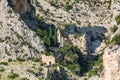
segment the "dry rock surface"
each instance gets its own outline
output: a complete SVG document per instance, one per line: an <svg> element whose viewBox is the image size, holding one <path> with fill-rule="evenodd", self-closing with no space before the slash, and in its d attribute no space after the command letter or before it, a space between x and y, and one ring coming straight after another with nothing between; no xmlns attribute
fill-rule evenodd
<svg viewBox="0 0 120 80"><path fill-rule="evenodd" d="M0 3L1 10L0 15L0 24L1 22L0 29L0 33L1 31L0 36L0 60L3 61L1 60L6 60L10 58L14 60L17 58L15 57L25 57L25 55L29 57L35 57L33 56L37 55L37 51L40 52L44 50L44 46L41 40L36 34L35 32L28 28L26 24L21 20L19 15L14 12L9 6L8 8L8 4L7 0L2 0Z"/></svg>
<svg viewBox="0 0 120 80"><path fill-rule="evenodd" d="M112 47L108 47L105 49L105 53L103 57L103 64L105 68L104 80L119 80L120 78L119 74L120 76L120 53L119 55L120 51L120 46L110 46Z"/></svg>

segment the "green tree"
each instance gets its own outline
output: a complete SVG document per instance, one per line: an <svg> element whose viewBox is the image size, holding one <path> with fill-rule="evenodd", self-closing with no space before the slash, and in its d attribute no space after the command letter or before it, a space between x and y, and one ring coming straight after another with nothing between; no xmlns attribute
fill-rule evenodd
<svg viewBox="0 0 120 80"><path fill-rule="evenodd" d="M43 40L46 46L51 46L51 42L49 37L48 36L44 36Z"/></svg>
<svg viewBox="0 0 120 80"><path fill-rule="evenodd" d="M111 30L113 33L117 31L118 28L115 24L112 28L111 26Z"/></svg>
<svg viewBox="0 0 120 80"><path fill-rule="evenodd" d="M16 80L14 79L20 76L16 73L11 72L8 76L8 78Z"/></svg>
<svg viewBox="0 0 120 80"><path fill-rule="evenodd" d="M53 34L52 28L51 26L49 32L49 37L53 38L52 37L53 35L52 32Z"/></svg>
<svg viewBox="0 0 120 80"><path fill-rule="evenodd" d="M54 45L57 46L57 31L55 27L54 32L54 38L53 36L54 41Z"/></svg>
<svg viewBox="0 0 120 80"><path fill-rule="evenodd" d="M42 30L40 29L38 29L37 32L38 35L43 36L44 35Z"/></svg>
<svg viewBox="0 0 120 80"><path fill-rule="evenodd" d="M120 23L120 14L115 17L115 19L118 26Z"/></svg>
<svg viewBox="0 0 120 80"><path fill-rule="evenodd" d="M112 43L116 45L120 45L120 35L115 35L112 40Z"/></svg>

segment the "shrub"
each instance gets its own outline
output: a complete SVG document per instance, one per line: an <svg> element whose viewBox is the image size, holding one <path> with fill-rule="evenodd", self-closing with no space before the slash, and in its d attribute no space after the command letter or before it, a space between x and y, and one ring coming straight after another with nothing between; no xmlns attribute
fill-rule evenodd
<svg viewBox="0 0 120 80"><path fill-rule="evenodd" d="M16 73L11 72L8 76L8 78L13 79L14 79L20 76Z"/></svg>
<svg viewBox="0 0 120 80"><path fill-rule="evenodd" d="M29 69L27 69L27 72L34 74L36 73L33 71L34 70Z"/></svg>
<svg viewBox="0 0 120 80"><path fill-rule="evenodd" d="M4 72L5 69L4 68L0 68L0 72Z"/></svg>
<svg viewBox="0 0 120 80"><path fill-rule="evenodd" d="M0 42L4 42L6 40L4 40L0 38Z"/></svg>
<svg viewBox="0 0 120 80"><path fill-rule="evenodd" d="M33 61L35 62L39 62L41 61L37 58L33 58Z"/></svg>
<svg viewBox="0 0 120 80"><path fill-rule="evenodd" d="M25 59L18 57L17 56L17 60L21 62L24 61L25 61Z"/></svg>
<svg viewBox="0 0 120 80"><path fill-rule="evenodd" d="M27 78L22 78L19 80L30 80Z"/></svg>
<svg viewBox="0 0 120 80"><path fill-rule="evenodd" d="M63 53L67 52L68 51L69 51L72 46L73 45L66 45L59 50L59 51Z"/></svg>
<svg viewBox="0 0 120 80"><path fill-rule="evenodd" d="M8 65L8 63L6 62L0 62L0 65Z"/></svg>
<svg viewBox="0 0 120 80"><path fill-rule="evenodd" d="M115 24L112 28L111 26L111 30L113 33L117 31L118 28Z"/></svg>
<svg viewBox="0 0 120 80"><path fill-rule="evenodd" d="M96 75L103 70L103 63L102 65L103 62L102 55L99 55L97 60L95 61L94 62L94 66L93 64L94 68L92 69L88 72L88 77L90 77Z"/></svg>
<svg viewBox="0 0 120 80"><path fill-rule="evenodd" d="M37 32L38 35L43 36L44 36L43 31L40 29L38 29Z"/></svg>
<svg viewBox="0 0 120 80"><path fill-rule="evenodd" d="M115 35L112 40L112 43L116 45L120 45L120 35Z"/></svg>
<svg viewBox="0 0 120 80"><path fill-rule="evenodd" d="M53 0L50 0L49 2L51 6L53 6L57 8L59 8L59 3L58 5L56 0L51 1Z"/></svg>
<svg viewBox="0 0 120 80"><path fill-rule="evenodd" d="M111 9L111 6L112 0L109 0L109 4L108 9Z"/></svg>
<svg viewBox="0 0 120 80"><path fill-rule="evenodd" d="M50 50L45 50L44 54L48 56L53 55L53 52L49 51Z"/></svg>
<svg viewBox="0 0 120 80"><path fill-rule="evenodd" d="M115 19L118 26L120 23L120 14L115 17Z"/></svg>
<svg viewBox="0 0 120 80"><path fill-rule="evenodd" d="M8 62L12 62L12 59L8 59Z"/></svg>
<svg viewBox="0 0 120 80"><path fill-rule="evenodd" d="M40 72L44 70L43 69L41 66L39 69Z"/></svg>
<svg viewBox="0 0 120 80"><path fill-rule="evenodd" d="M73 5L67 4L66 3L65 8L67 11L68 11L72 9L73 7Z"/></svg>
<svg viewBox="0 0 120 80"><path fill-rule="evenodd" d="M74 0L78 3L79 3L79 0Z"/></svg>

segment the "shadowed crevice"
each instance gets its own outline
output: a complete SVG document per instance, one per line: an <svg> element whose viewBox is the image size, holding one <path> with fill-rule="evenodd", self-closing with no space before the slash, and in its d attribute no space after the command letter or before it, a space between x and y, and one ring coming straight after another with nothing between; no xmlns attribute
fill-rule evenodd
<svg viewBox="0 0 120 80"><path fill-rule="evenodd" d="M69 34L82 34L80 35L85 34L85 38L87 50L88 55L90 55L90 53L94 53L96 49L100 46L103 41L103 39L104 41L106 37L105 36L106 31L107 33L107 29L103 26L94 26L82 27L78 27L74 25L69 25L65 28L66 29L62 31L63 35L63 36L67 38Z"/></svg>

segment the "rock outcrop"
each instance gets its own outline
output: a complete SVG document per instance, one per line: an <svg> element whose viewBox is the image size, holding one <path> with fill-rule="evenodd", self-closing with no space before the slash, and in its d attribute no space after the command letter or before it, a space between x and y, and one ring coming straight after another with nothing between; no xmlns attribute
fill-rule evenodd
<svg viewBox="0 0 120 80"><path fill-rule="evenodd" d="M112 45L107 46L104 51L103 58L104 73L103 78L102 76L102 80L120 80L120 45L116 45L110 44ZM113 19L115 19L115 18L120 12L119 13L120 5L119 7L120 3L118 0L112 0L112 4L111 2L112 6L111 6L113 13ZM111 39L116 35L120 34L120 25L118 25L118 29L117 30L113 35L113 32L110 36ZM113 20L113 24L116 24L116 22L117 21Z"/></svg>
<svg viewBox="0 0 120 80"><path fill-rule="evenodd" d="M95 26L91 27L81 28L80 32L84 33L82 34L81 35L79 34L77 34L81 36L77 36L79 37L75 38L76 33L75 35L70 35L69 37L74 46L76 46L80 49L81 49L82 52L86 54L89 53L102 53L103 48L105 47L105 43L104 42L107 31L107 29L101 26Z"/></svg>
<svg viewBox="0 0 120 80"><path fill-rule="evenodd" d="M60 29L58 29L57 32L57 39L58 41L57 42L59 43L59 47L63 47L64 45L64 39L61 33Z"/></svg>
<svg viewBox="0 0 120 80"><path fill-rule="evenodd" d="M43 43L40 38L36 35L36 33L29 28L24 21L21 20L19 14L14 13L14 11L9 7L8 6L7 0L2 0L0 3L0 25L1 23L0 28L0 60L4 60L4 61L10 58L14 60L18 57L26 58L29 57L33 57L38 56L41 51L44 51L44 47ZM28 7L22 12L20 13L24 13L24 11L26 11ZM18 10L22 9L23 8L19 7ZM21 1L23 0L18 0ZM14 3L16 3L15 1Z"/></svg>
<svg viewBox="0 0 120 80"><path fill-rule="evenodd" d="M103 80L119 80L120 78L120 46L109 46L111 47L107 47L104 52L103 59L104 71L104 75Z"/></svg>

